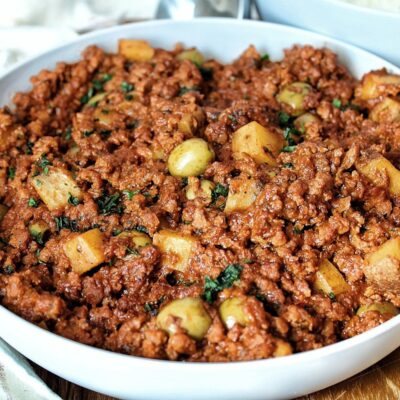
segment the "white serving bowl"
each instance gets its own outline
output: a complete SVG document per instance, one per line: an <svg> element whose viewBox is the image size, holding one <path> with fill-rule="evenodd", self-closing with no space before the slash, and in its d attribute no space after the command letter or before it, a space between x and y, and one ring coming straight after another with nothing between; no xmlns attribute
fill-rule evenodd
<svg viewBox="0 0 400 400"><path fill-rule="evenodd" d="M338 0L257 0L257 4L263 19L267 21L285 24L307 29L334 37L364 48L400 66L400 49L399 45L400 31L400 13L393 13L355 5Z"/></svg>
<svg viewBox="0 0 400 400"><path fill-rule="evenodd" d="M27 357L48 370L68 380L93 390L124 399L204 400L283 399L303 395L339 382L361 371L387 355L400 345L400 315L368 332L345 341L320 349L280 358L246 362L222 363L192 363L151 360L109 352L68 340L35 326L0 306L0 336ZM327 46L339 54L340 58L357 77L370 70L385 67L400 74L399 69L387 62L362 50L323 36L293 28L260 22L223 19L200 19L193 21L155 21L121 26L83 36L71 43L50 51L16 67L0 80L0 104L9 104L14 91L30 89L29 77L43 68L53 68L58 61L76 61L82 49L91 44L97 44L108 50L115 50L118 38L140 38L148 40L155 46L170 48L178 41L188 46L196 46L208 56L227 61L234 59L251 43L261 50L268 52L273 60L282 57L282 50L295 44L310 44L316 46Z"/></svg>

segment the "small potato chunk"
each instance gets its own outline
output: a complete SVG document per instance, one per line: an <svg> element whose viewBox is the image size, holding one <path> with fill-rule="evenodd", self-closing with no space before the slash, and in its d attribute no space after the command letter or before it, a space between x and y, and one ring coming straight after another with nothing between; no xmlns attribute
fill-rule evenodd
<svg viewBox="0 0 400 400"><path fill-rule="evenodd" d="M35 176L32 180L32 184L38 194L50 211L52 211L64 208L68 205L68 201L71 195L72 196L81 200L83 196L80 189L73 178L70 172L61 168L49 167L47 175L43 173L41 175Z"/></svg>
<svg viewBox="0 0 400 400"><path fill-rule="evenodd" d="M395 123L400 122L400 101L395 100L390 98L386 98L376 105L371 111L368 118L376 122L383 123Z"/></svg>
<svg viewBox="0 0 400 400"><path fill-rule="evenodd" d="M81 275L86 272L97 266L105 261L105 256L103 246L103 233L97 228L75 236L68 240L64 245L64 252L70 261L73 271Z"/></svg>
<svg viewBox="0 0 400 400"><path fill-rule="evenodd" d="M276 98L279 103L286 104L291 109L290 113L295 116L301 115L304 111L304 100L308 93L311 92L312 88L309 84L301 82L294 82L284 87L278 94Z"/></svg>
<svg viewBox="0 0 400 400"><path fill-rule="evenodd" d="M151 244L152 242L150 237L146 234L145 233L134 230L130 231L125 231L119 234L118 237L123 238L131 238L132 244L135 248L145 247L146 246Z"/></svg>
<svg viewBox="0 0 400 400"><path fill-rule="evenodd" d="M280 357L289 355L293 353L292 347L291 347L290 343L286 342L282 340L278 339L277 343L276 341L276 346L275 350L273 354L274 357Z"/></svg>
<svg viewBox="0 0 400 400"><path fill-rule="evenodd" d="M186 50L177 55L176 59L181 60L189 60L196 64L197 66L201 66L204 62L205 60L203 55L196 49L189 49L191 50Z"/></svg>
<svg viewBox="0 0 400 400"><path fill-rule="evenodd" d="M392 163L384 157L379 155L379 156L368 161L368 162L355 164L358 171L376 185L378 185L382 182L379 175L386 174L389 178L389 190L392 195L400 195L400 171L394 167Z"/></svg>
<svg viewBox="0 0 400 400"><path fill-rule="evenodd" d="M224 212L228 214L234 212L244 211L251 206L256 199L260 191L259 183L255 180L251 179L237 179L232 181L229 188L229 191L225 207Z"/></svg>
<svg viewBox="0 0 400 400"><path fill-rule="evenodd" d="M337 268L328 260L324 259L321 263L318 271L316 275L316 279L314 283L314 289L322 292L329 296L333 294L336 296L349 290L350 290L350 287L341 274Z"/></svg>
<svg viewBox="0 0 400 400"><path fill-rule="evenodd" d="M398 86L398 92L400 92L400 75L389 74L382 72L371 72L363 76L361 86L356 89L356 96L363 100L368 100L376 98L387 92L387 87Z"/></svg>
<svg viewBox="0 0 400 400"><path fill-rule="evenodd" d="M367 279L367 281L384 290L391 290L400 291L400 237L388 240L378 248L378 249L366 256L367 265L364 268L364 273Z"/></svg>
<svg viewBox="0 0 400 400"><path fill-rule="evenodd" d="M360 316L369 311L376 311L382 314L390 314L395 315L399 314L399 310L392 303L386 302L382 302L384 303L374 303L361 306L357 311L357 315L359 315Z"/></svg>
<svg viewBox="0 0 400 400"><path fill-rule="evenodd" d="M182 272L186 270L189 261L193 251L193 248L197 241L194 237L170 230L165 229L160 231L154 235L153 240L155 246L159 247L159 248L163 254L162 261L162 265L169 267Z"/></svg>
<svg viewBox="0 0 400 400"><path fill-rule="evenodd" d="M227 329L231 329L236 323L242 326L247 326L250 321L249 315L247 314L245 309L246 305L246 298L234 297L226 299L220 306L219 309L219 313L222 320Z"/></svg>
<svg viewBox="0 0 400 400"><path fill-rule="evenodd" d="M0 223L3 220L8 211L8 207L2 204L0 204Z"/></svg>
<svg viewBox="0 0 400 400"><path fill-rule="evenodd" d="M183 142L176 147L174 149L169 155L167 164L170 174L177 177L185 177L202 175L209 164L214 160L215 156L214 151L211 149L206 141L200 138L191 138Z"/></svg>
<svg viewBox="0 0 400 400"><path fill-rule="evenodd" d="M132 61L148 61L152 59L155 53L154 49L150 46L148 42L143 40L121 39L119 42L119 47L118 52L123 56Z"/></svg>
<svg viewBox="0 0 400 400"><path fill-rule="evenodd" d="M257 121L252 121L234 132L232 140L232 152L239 155L246 152L258 164L266 163L273 166L277 165L274 156L278 154L285 145L285 142L282 136L269 130L261 125Z"/></svg>
<svg viewBox="0 0 400 400"><path fill-rule="evenodd" d="M188 297L186 298L178 299L171 302L161 309L157 317L157 323L159 327L167 332L171 335L177 332L178 326L186 330L188 335L197 340L203 339L207 332L210 326L212 321L200 298L192 298Z"/></svg>

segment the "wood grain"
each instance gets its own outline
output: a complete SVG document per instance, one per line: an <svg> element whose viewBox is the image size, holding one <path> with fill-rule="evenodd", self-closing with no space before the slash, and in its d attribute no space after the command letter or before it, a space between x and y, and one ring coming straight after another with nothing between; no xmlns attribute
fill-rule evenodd
<svg viewBox="0 0 400 400"><path fill-rule="evenodd" d="M316 393L305 396L297 400L393 400L400 399L400 348L378 363L357 375L341 383ZM102 395L73 384L58 377L36 365L33 365L38 374L49 386L54 391L64 400L114 400L111 397Z"/></svg>

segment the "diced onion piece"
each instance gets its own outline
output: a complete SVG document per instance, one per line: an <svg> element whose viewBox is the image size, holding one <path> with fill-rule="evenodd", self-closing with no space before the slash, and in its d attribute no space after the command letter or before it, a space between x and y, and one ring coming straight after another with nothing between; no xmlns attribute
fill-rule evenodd
<svg viewBox="0 0 400 400"><path fill-rule="evenodd" d="M68 258L72 267L73 271L81 275L86 272L99 265L105 261L105 257L103 245L103 235L101 231L96 228L81 234L76 235L67 241L64 245L64 252Z"/></svg>
<svg viewBox="0 0 400 400"><path fill-rule="evenodd" d="M82 192L73 178L71 173L65 169L53 167L48 167L48 172L32 178L32 184L38 194L50 211L58 210L64 208L68 205L68 201L71 195L72 196L81 200L83 196Z"/></svg>

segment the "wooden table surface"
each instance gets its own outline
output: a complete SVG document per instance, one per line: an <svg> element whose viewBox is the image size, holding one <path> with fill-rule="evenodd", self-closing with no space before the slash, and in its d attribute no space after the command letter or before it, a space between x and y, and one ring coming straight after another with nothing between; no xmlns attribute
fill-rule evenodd
<svg viewBox="0 0 400 400"><path fill-rule="evenodd" d="M393 400L400 399L400 348L381 361L363 372L348 380L319 392L303 397L297 400ZM38 374L49 386L54 391L64 400L113 400L113 398L96 393L68 382L35 365L33 366Z"/></svg>

